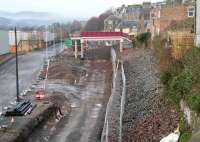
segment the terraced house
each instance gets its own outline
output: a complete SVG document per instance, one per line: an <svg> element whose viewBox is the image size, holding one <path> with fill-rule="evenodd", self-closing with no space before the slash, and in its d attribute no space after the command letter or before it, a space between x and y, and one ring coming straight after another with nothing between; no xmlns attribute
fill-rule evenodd
<svg viewBox="0 0 200 142"><path fill-rule="evenodd" d="M194 4L195 5L194 1L184 1L183 3L174 5L172 4L156 5L152 8L151 12L150 29L152 33L152 36L158 35L165 30L174 22L183 21L187 19L192 19L193 24L194 24L195 8Z"/></svg>

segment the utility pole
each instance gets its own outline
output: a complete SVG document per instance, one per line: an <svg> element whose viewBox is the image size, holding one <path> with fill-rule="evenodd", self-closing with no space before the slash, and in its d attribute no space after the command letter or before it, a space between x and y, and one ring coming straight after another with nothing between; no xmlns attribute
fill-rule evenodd
<svg viewBox="0 0 200 142"><path fill-rule="evenodd" d="M17 37L17 33L16 26L14 30L15 34L15 41L16 53L15 51L16 59L16 88L17 102L19 102L20 101L19 96L19 85L18 72L18 48Z"/></svg>
<svg viewBox="0 0 200 142"><path fill-rule="evenodd" d="M48 37L47 29L47 25L46 27L46 61L48 59L47 55L48 56L47 50L48 46L48 40L47 42L48 38L47 35Z"/></svg>
<svg viewBox="0 0 200 142"><path fill-rule="evenodd" d="M54 46L54 50L56 51L55 44L55 28L53 24L53 32L54 38L53 42Z"/></svg>
<svg viewBox="0 0 200 142"><path fill-rule="evenodd" d="M62 39L62 28L60 23L60 28L61 40L61 50L63 48Z"/></svg>

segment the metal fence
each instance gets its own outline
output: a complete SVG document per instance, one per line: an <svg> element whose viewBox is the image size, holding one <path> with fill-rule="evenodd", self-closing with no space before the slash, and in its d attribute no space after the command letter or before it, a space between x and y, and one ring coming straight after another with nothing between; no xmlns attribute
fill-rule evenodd
<svg viewBox="0 0 200 142"><path fill-rule="evenodd" d="M123 62L118 59L115 52L114 53L114 49L111 49L111 58L113 66L113 83L111 91L111 95L107 104L107 107L105 117L104 126L101 138L101 142L111 142L115 141L122 142L122 138L123 134L122 130L123 126L123 119L124 109L126 94L126 78L125 76ZM116 86L116 82L118 85L120 84L121 89L119 89L119 86ZM111 107L115 106L116 111ZM116 93L117 88L120 92ZM120 77L120 80L117 79L117 76ZM111 118L113 117L113 114L115 118ZM122 82L122 87L121 84L121 80ZM115 139L111 138L114 137L115 137ZM121 63L121 67L120 65ZM115 116L114 114L115 112Z"/></svg>
<svg viewBox="0 0 200 142"><path fill-rule="evenodd" d="M120 131L119 142L122 142L122 135L123 121L124 108L125 104L126 94L126 79L124 70L123 61L121 64L121 69L122 79L123 85L122 89L121 102L120 117Z"/></svg>

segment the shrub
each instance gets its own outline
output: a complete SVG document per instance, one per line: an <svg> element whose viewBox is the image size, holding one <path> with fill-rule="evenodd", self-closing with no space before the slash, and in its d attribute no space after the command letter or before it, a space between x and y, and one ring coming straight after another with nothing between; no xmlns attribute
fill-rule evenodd
<svg viewBox="0 0 200 142"><path fill-rule="evenodd" d="M188 142L191 137L192 133L190 132L186 132L182 133L180 137L179 142Z"/></svg>
<svg viewBox="0 0 200 142"><path fill-rule="evenodd" d="M170 98L175 104L179 104L179 103L181 99L182 98L187 94L189 93L192 87L193 78L192 73L188 70L184 70L183 72L173 78L169 85L169 94Z"/></svg>
<svg viewBox="0 0 200 142"><path fill-rule="evenodd" d="M172 78L172 74L168 71L164 72L161 74L161 80L164 85L168 85L170 81Z"/></svg>
<svg viewBox="0 0 200 142"><path fill-rule="evenodd" d="M150 32L147 32L139 34L136 38L139 43L144 44L145 44L146 48L148 45L148 41L149 41L151 37L151 33Z"/></svg>
<svg viewBox="0 0 200 142"><path fill-rule="evenodd" d="M200 78L200 71L199 73L200 67L200 48L193 47L193 48L188 49L188 50L185 55L184 58L184 64L185 68L187 68L191 70L194 75L195 79L194 77L195 82L199 82Z"/></svg>
<svg viewBox="0 0 200 142"><path fill-rule="evenodd" d="M197 65L198 64L199 66L200 62L200 48L194 47L189 49L188 49L185 55L184 56L184 61L186 66L190 66Z"/></svg>
<svg viewBox="0 0 200 142"><path fill-rule="evenodd" d="M186 97L187 98L185 98L187 103L191 109L195 111L200 112L200 96L199 92L195 91L191 91Z"/></svg>
<svg viewBox="0 0 200 142"><path fill-rule="evenodd" d="M179 94L185 95L185 94L189 93L192 87L193 78L192 74L190 70L185 70L177 76L173 78L172 83L171 81L170 87L171 91L174 91L178 93Z"/></svg>

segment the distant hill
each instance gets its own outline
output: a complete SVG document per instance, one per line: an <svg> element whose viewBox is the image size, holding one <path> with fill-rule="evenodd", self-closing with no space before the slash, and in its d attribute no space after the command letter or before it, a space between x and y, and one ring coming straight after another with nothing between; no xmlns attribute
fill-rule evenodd
<svg viewBox="0 0 200 142"><path fill-rule="evenodd" d="M0 17L0 26L11 25L12 25L13 21L11 19L3 18L5 17Z"/></svg>
<svg viewBox="0 0 200 142"><path fill-rule="evenodd" d="M65 18L61 16L55 14L44 12L39 12L25 11L14 13L2 11L0 11L0 26L15 26L13 25L22 26L38 26L48 24L50 24L54 22L66 22L70 20L70 19Z"/></svg>

